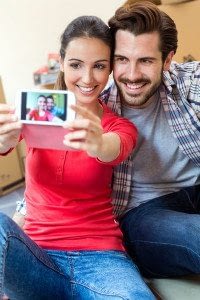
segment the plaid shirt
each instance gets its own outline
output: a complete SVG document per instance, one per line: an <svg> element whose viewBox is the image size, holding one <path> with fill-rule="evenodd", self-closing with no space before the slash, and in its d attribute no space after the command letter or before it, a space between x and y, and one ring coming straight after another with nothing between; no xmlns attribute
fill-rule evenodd
<svg viewBox="0 0 200 300"><path fill-rule="evenodd" d="M159 93L168 122L174 136L178 141L179 145L182 150L196 165L200 167L200 62L191 62L183 64L178 64L173 61L169 71L163 73L163 78L162 83L159 88ZM114 208L114 213L118 216L122 215L126 208L128 202L131 183L131 175L133 164L133 162L130 155L127 160L115 168L113 178L113 194L112 196ZM121 105L119 95L115 84L113 83L109 88L102 93L101 98L114 111L119 114L121 114Z"/></svg>
<svg viewBox="0 0 200 300"><path fill-rule="evenodd" d="M159 88L160 99L161 99L168 122L174 136L178 141L181 149L196 165L200 167L200 62L191 62L183 64L178 64L173 61L169 71L163 73L163 78L162 83ZM130 155L129 158L114 169L113 180L113 194L112 196L114 208L114 213L118 216L122 215L126 208L128 202L131 183L131 177L133 162ZM115 84L114 83L101 94L101 98L112 110L121 115L121 107L120 98ZM18 204L18 211L24 210L25 215L24 204L25 206L24 200Z"/></svg>

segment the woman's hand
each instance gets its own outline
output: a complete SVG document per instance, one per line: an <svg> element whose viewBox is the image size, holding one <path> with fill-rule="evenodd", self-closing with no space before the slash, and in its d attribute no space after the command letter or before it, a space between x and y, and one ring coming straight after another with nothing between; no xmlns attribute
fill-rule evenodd
<svg viewBox="0 0 200 300"><path fill-rule="evenodd" d="M120 138L117 133L112 132L104 133L101 123L101 119L93 113L85 108L81 107L77 105L70 107L75 111L78 116L81 116L81 118L78 118L71 122L65 123L63 127L71 130L67 135L65 135L63 143L67 146L74 149L79 150L85 150L90 157L95 157L104 162L110 162L117 158L120 152Z"/></svg>
<svg viewBox="0 0 200 300"><path fill-rule="evenodd" d="M17 144L19 140L19 136L21 131L22 125L15 114L14 113L15 109L11 105L5 104L0 104L0 153L2 154L7 152L10 148L14 148Z"/></svg>
<svg viewBox="0 0 200 300"><path fill-rule="evenodd" d="M97 157L101 151L102 146L103 142L103 129L101 125L101 121L99 117L98 117L93 113L85 108L77 105L70 106L75 111L77 115L81 117L76 119L73 121L64 123L66 124L63 126L71 131L64 137L64 144L69 147L78 150L82 150L86 151L89 156L93 157Z"/></svg>

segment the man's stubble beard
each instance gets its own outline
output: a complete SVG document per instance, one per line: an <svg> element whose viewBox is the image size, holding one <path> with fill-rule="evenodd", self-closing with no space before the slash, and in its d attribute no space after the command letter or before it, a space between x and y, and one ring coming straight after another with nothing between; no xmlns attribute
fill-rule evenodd
<svg viewBox="0 0 200 300"><path fill-rule="evenodd" d="M135 96L131 94L129 94L123 91L123 90L117 83L115 79L115 82L116 83L120 96L120 98L121 102L128 106L135 107L141 107L145 106L145 105L151 97L155 94L158 89L160 85L162 80L162 76L163 70L162 71L160 74L160 76L156 82L150 88L150 89L138 96L138 95ZM127 79L123 79L120 83L131 82ZM151 83L150 79L148 82ZM139 84L139 81L138 82Z"/></svg>
<svg viewBox="0 0 200 300"><path fill-rule="evenodd" d="M160 85L160 82L159 82L151 88L148 92L141 96L127 95L127 93L124 93L122 89L119 86L118 89L120 96L121 102L129 106L136 107L144 106L148 101L156 92L158 89Z"/></svg>

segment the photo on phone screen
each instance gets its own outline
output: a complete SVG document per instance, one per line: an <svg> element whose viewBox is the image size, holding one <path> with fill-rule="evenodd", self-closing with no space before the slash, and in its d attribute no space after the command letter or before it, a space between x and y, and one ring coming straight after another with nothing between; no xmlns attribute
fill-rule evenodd
<svg viewBox="0 0 200 300"><path fill-rule="evenodd" d="M54 125L61 125L65 121L74 119L74 112L70 108L70 104L75 104L75 98L74 94L68 91L52 90L23 90L18 93L17 108L18 106L18 115L22 122L27 124Z"/></svg>

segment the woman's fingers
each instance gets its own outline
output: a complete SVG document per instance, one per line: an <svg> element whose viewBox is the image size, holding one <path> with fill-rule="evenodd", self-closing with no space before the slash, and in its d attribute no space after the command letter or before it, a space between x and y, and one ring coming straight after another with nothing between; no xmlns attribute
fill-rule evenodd
<svg viewBox="0 0 200 300"><path fill-rule="evenodd" d="M101 123L101 119L92 112L87 109L87 108L75 105L70 106L76 113L78 117L74 120L70 122L65 122L63 126L71 131L64 137L63 143L67 146L74 149L87 151L88 155L95 157L98 150L101 146L102 142L102 137L103 131Z"/></svg>
<svg viewBox="0 0 200 300"><path fill-rule="evenodd" d="M10 148L15 147L18 141L20 133L22 126L22 122L18 121L18 117L14 114L15 110L16 109L12 106L7 104L0 104L0 153L2 153L7 152Z"/></svg>
<svg viewBox="0 0 200 300"><path fill-rule="evenodd" d="M75 111L77 115L82 116L82 118L87 119L93 120L94 121L98 121L100 120L98 116L97 116L87 108L77 105L72 105L69 107Z"/></svg>
<svg viewBox="0 0 200 300"><path fill-rule="evenodd" d="M11 105L4 103L0 103L0 113L14 113L15 109L16 108L12 105Z"/></svg>
<svg viewBox="0 0 200 300"><path fill-rule="evenodd" d="M66 139L70 141L75 140L79 140L86 139L88 135L88 132L85 130L79 130L77 131L70 132L66 135Z"/></svg>
<svg viewBox="0 0 200 300"><path fill-rule="evenodd" d="M0 124L0 135L2 135L10 133L14 132L12 133L17 134L20 129L22 128L22 124L19 120L19 122L8 123Z"/></svg>
<svg viewBox="0 0 200 300"><path fill-rule="evenodd" d="M91 120L87 119L75 119L75 120L68 122L64 122L66 123L62 126L69 129L80 129L84 128L85 129L89 129L93 124L93 122Z"/></svg>

